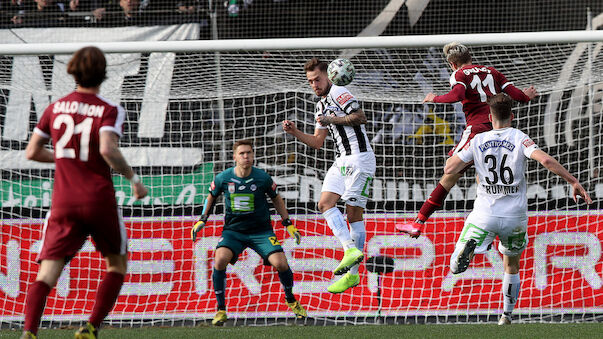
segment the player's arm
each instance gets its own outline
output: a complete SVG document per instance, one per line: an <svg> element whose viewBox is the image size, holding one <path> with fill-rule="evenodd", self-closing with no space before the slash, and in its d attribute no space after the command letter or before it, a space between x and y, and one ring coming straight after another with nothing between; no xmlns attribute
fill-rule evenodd
<svg viewBox="0 0 603 339"><path fill-rule="evenodd" d="M451 157L447 159L444 170L445 175L446 174L456 174L458 173L466 167L471 161L467 162L463 161L459 156L460 155L456 154Z"/></svg>
<svg viewBox="0 0 603 339"><path fill-rule="evenodd" d="M146 196L148 192L147 188L142 183L139 177L134 172L119 149L118 144L118 135L112 131L100 131L100 142L99 151L104 160L106 161L109 166L119 173L123 175L131 182L133 190L133 195L137 200Z"/></svg>
<svg viewBox="0 0 603 339"><path fill-rule="evenodd" d="M513 85L513 83L507 80L505 76L497 70L493 68L490 68L493 76L496 82L501 86L502 90L514 100L521 102L528 102L537 96L538 96L538 92L536 90L533 86L526 88L523 91Z"/></svg>
<svg viewBox="0 0 603 339"><path fill-rule="evenodd" d="M577 202L577 196L581 196L588 204L592 203L591 198L576 178L572 175L555 159L544 151L537 149L532 152L529 157L537 161L551 172L556 174L561 177L565 180L571 185L573 190L572 195L573 199Z"/></svg>
<svg viewBox="0 0 603 339"><path fill-rule="evenodd" d="M297 245L299 245L301 241L301 235L295 226L291 221L284 201L278 193L274 198L271 198L273 205L277 212L281 217L281 222L283 226L287 228L287 230L291 237L295 237Z"/></svg>
<svg viewBox="0 0 603 339"><path fill-rule="evenodd" d="M195 224L191 230L191 237L193 241L196 241L197 233L204 228L207 221L215 203L216 199L210 192L204 201L203 209L199 219Z"/></svg>
<svg viewBox="0 0 603 339"><path fill-rule="evenodd" d="M361 109L357 109L357 110L345 116L341 117L331 116L327 116L323 115L316 118L317 122L324 126L329 124L349 126L358 126L367 123L367 119L365 114Z"/></svg>
<svg viewBox="0 0 603 339"><path fill-rule="evenodd" d="M449 92L443 95L438 96L433 93L428 93L424 99L422 103L453 103L461 101L465 99L465 87L462 83L457 83Z"/></svg>
<svg viewBox="0 0 603 339"><path fill-rule="evenodd" d="M519 89L512 84L508 83L508 85L503 88L503 91L516 101L523 102L528 102L539 95L535 88L531 86L523 90L523 91Z"/></svg>
<svg viewBox="0 0 603 339"><path fill-rule="evenodd" d="M53 152L46 148L45 147L49 139L34 132L26 148L26 158L30 160L41 162L50 163L54 162L54 157Z"/></svg>
<svg viewBox="0 0 603 339"><path fill-rule="evenodd" d="M313 135L307 134L303 132L297 128L294 122L285 119L282 123L283 129L285 132L292 135L305 144L311 147L316 149L320 149L323 145L325 140L328 133L327 129L316 128Z"/></svg>

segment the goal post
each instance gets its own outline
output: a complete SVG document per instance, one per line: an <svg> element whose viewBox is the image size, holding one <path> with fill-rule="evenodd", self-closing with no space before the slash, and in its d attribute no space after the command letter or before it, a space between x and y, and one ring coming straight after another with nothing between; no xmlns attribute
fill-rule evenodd
<svg viewBox="0 0 603 339"><path fill-rule="evenodd" d="M430 317L446 321L479 321L496 317L502 311L502 257L495 248L477 257L466 273L452 276L447 265L476 192L474 172L470 170L451 191L445 206L427 223L424 234L418 240L396 233L393 224L412 219L441 176L448 151L457 142L465 125L461 105L421 104L426 92L446 93L450 72L440 50L447 42L456 41L469 45L475 63L495 67L520 89L533 84L541 95L529 103L514 105L515 124L579 178L595 202L590 207L572 202L570 186L534 163L528 165L529 244L522 258L522 289L515 312L521 321L579 321L602 318L603 306L601 205L603 190L601 178L603 119L603 31L556 32L386 37L106 43L0 44L0 193L2 237L0 257L0 322L22 322L27 286L35 277L43 216L51 204L53 166L25 161L24 150L36 122L48 104L73 90L75 84L65 70L71 53L86 45L96 45L108 54L108 78L101 88L102 95L125 106L127 114L119 147L150 189L149 197L137 202L132 198L128 181L114 175L117 200L125 215L129 239L129 274L109 321L126 327L137 323L164 324L212 319L215 309L211 275L213 250L221 234L223 203L219 201L214 215L195 244L188 237L214 174L232 165L231 149L235 139L254 139L257 166L267 171L275 180L304 239L297 246L277 220L273 226L295 274L295 292L311 317L306 323L375 323L383 316L394 322L421 322ZM368 118L367 132L377 158L377 170L366 215L367 237L366 257L387 256L394 258L394 271L379 277L361 265L361 284L340 296L326 292L343 252L316 207L322 181L336 154L329 138L322 150L313 150L283 132L280 123L287 118L307 133L313 133L315 97L303 73L303 63L313 55L328 61L344 54L354 63L358 75L348 88L358 97ZM234 266L228 266L227 313L238 325L293 321L274 269L263 266L258 255L248 249ZM48 300L44 321L79 322L90 314L103 263L89 241L68 266Z"/></svg>

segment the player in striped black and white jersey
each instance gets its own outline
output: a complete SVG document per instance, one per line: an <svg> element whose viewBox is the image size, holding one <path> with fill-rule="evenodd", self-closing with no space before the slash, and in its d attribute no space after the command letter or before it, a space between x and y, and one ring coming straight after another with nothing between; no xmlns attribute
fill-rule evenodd
<svg viewBox="0 0 603 339"><path fill-rule="evenodd" d="M369 196L370 187L375 173L376 160L365 129L366 117L355 97L344 87L333 85L327 77L327 63L316 58L312 58L305 64L304 69L311 88L321 99L316 105L315 115L316 125L314 134L307 134L299 130L292 121L287 120L283 121L283 130L314 149L321 149L329 132L335 141L337 154L335 161L325 176L318 207L334 234L341 242L345 251L342 261L334 271L335 275L345 275L327 288L329 292L340 293L359 284L358 265L364 259L363 251L366 234L363 215ZM340 198L345 201L347 217L350 226L349 230L342 213L336 205Z"/></svg>
<svg viewBox="0 0 603 339"><path fill-rule="evenodd" d="M469 163L474 162L478 178L477 196L473 210L468 216L450 261L451 272L457 274L465 271L475 253L485 253L490 248L495 237L499 238L499 250L503 255L504 273L503 284L503 314L500 318L499 325L511 324L511 314L517 301L520 287L519 264L520 257L528 242L526 231L528 222L525 172L527 159L534 159L550 171L560 176L572 186L572 196L576 202L579 195L589 204L593 202L576 178L552 157L540 149L529 136L510 125L514 115L511 113L512 101L506 94L500 93L489 98L490 116L494 129L477 135L461 150L447 160L444 172L448 174L456 174L463 170Z"/></svg>

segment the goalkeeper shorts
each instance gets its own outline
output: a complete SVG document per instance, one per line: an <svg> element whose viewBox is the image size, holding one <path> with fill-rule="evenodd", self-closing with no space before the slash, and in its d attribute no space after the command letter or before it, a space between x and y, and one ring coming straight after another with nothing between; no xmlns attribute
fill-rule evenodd
<svg viewBox="0 0 603 339"><path fill-rule="evenodd" d="M234 255L231 264L235 264L239 256L245 249L249 247L262 257L264 261L264 265L270 265L267 258L272 254L278 252L284 252L274 232L271 229L248 234L230 230L223 230L222 235L216 247L216 248L225 247L231 250Z"/></svg>

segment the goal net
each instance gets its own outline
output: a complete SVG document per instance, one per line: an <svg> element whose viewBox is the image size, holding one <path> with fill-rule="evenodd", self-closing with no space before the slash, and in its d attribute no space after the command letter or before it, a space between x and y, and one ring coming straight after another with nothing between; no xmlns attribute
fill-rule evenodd
<svg viewBox="0 0 603 339"><path fill-rule="evenodd" d="M603 312L601 202L603 187L600 177L601 161L603 66L602 43L580 42L600 34L552 32L541 42L526 42L524 35L397 38L397 46L377 47L373 44L327 48L334 40L314 40L321 47L280 45L275 41L225 42L219 47L197 41L164 48L161 43L134 52L132 44L99 45L108 51L108 76L100 94L122 104L128 113L119 147L150 189L149 197L134 202L128 182L118 175L114 176L117 199L126 219L129 239L129 274L109 321L121 325L170 323L211 320L216 308L211 279L212 257L223 226L221 199L199 241L192 243L189 230L201 211L201 203L214 174L232 165L232 142L244 138L254 139L257 165L273 176L304 239L297 246L276 219L274 228L296 277L294 292L309 312L308 324L446 321L480 321L494 318L502 312L502 258L495 247L484 255L477 255L467 272L453 276L447 265L476 191L474 171L470 170L450 192L445 206L429 220L422 236L416 240L397 233L393 224L411 220L440 179L447 152L459 139L465 123L460 104L420 104L426 92L446 93L450 72L441 53L442 46L454 39L469 44L475 63L496 67L520 88L534 85L541 94L533 102L514 106L515 124L579 178L595 202L590 207L572 202L570 186L531 161L528 168L529 244L523 255L521 269L522 289L515 312L521 321L580 321L598 318ZM0 311L2 322L20 322L23 318L26 292L38 269L34 259L40 247L43 217L50 205L54 166L25 161L24 150L33 128L47 105L75 88L65 70L69 55L47 50L41 45L21 54L0 47L0 162L1 184ZM306 133L314 133L313 111L317 99L308 86L303 69L304 62L315 55L327 61L344 55L354 63L358 74L349 89L359 99L368 118L367 131L377 157L377 169L366 216L366 257L386 256L394 259L394 271L380 275L360 265L361 284L337 296L326 291L343 251L317 209L322 180L335 155L331 138L321 150L314 150L285 134L280 126L284 119L292 120ZM293 321L275 270L262 265L260 257L248 249L234 266L228 266L226 298L229 318L236 324L260 324ZM89 241L66 268L48 300L43 320L62 323L86 320L105 266ZM575 36L573 43L560 37Z"/></svg>

